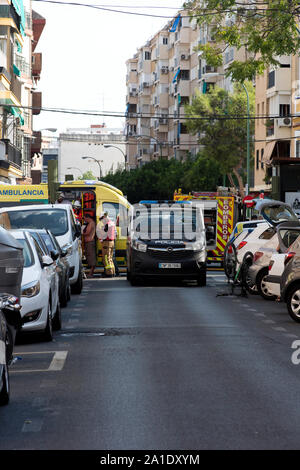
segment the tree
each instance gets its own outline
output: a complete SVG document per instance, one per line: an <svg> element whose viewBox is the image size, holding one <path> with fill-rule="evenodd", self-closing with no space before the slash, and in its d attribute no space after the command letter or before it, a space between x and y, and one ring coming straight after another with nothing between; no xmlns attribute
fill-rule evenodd
<svg viewBox="0 0 300 470"><path fill-rule="evenodd" d="M93 174L91 170L89 170L85 172L84 171L83 175L78 178L80 180L97 180L98 178Z"/></svg>
<svg viewBox="0 0 300 470"><path fill-rule="evenodd" d="M206 156L200 155L196 159L189 157L183 162L174 159L153 161L139 168L130 171L120 170L113 174L107 174L103 180L122 190L132 204L144 199L157 200L172 200L175 189L182 188L182 192L189 192L194 190L209 191L215 191L217 187L221 182L221 175L218 163L212 160L208 160Z"/></svg>
<svg viewBox="0 0 300 470"><path fill-rule="evenodd" d="M189 132L193 134L199 133L199 143L203 148L204 155L209 159L213 160L217 163L221 173L227 175L232 185L235 185L233 175L234 175L237 181L241 195L244 196L244 185L243 180L247 151L247 96L245 91L240 85L236 85L233 94L221 88L216 87L207 94L198 93L193 99L191 104L185 106L185 112L189 117L186 123ZM253 86L249 83L246 84L249 97L250 116L254 111L254 104L255 96ZM254 121L250 119L250 135L254 134Z"/></svg>
<svg viewBox="0 0 300 470"><path fill-rule="evenodd" d="M246 56L244 61L234 60L227 69L226 75L231 77L234 81L242 82L254 79L256 74L260 74L270 66L278 65L278 56L285 55L298 55L300 44L300 37L297 24L300 7L298 0L270 0L266 2L262 0L188 0L184 5L190 16L197 18L198 25L205 25L209 27L214 41L200 46L199 49L203 51L203 57L211 66L220 66L223 62L223 54L228 47L234 47L238 50L244 49Z"/></svg>

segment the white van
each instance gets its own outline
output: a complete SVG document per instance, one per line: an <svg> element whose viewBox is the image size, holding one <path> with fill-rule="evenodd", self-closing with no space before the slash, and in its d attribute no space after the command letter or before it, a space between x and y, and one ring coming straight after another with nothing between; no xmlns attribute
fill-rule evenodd
<svg viewBox="0 0 300 470"><path fill-rule="evenodd" d="M83 275L82 262L81 233L81 228L74 216L71 204L40 204L38 205L23 205L0 208L0 225L7 229L48 229L55 235L59 244L62 249L67 251L67 257L70 267L70 280L71 290L73 294L80 294L82 289L82 279Z"/></svg>

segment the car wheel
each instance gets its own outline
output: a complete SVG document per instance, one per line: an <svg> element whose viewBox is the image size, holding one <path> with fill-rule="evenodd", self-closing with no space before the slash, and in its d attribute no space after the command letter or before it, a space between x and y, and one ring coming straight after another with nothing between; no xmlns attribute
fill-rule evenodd
<svg viewBox="0 0 300 470"><path fill-rule="evenodd" d="M298 285L294 287L288 292L287 298L287 302L286 300L288 312L291 317L295 322L300 323L300 286Z"/></svg>
<svg viewBox="0 0 300 470"><path fill-rule="evenodd" d="M131 286L137 286L138 284L138 279L135 275L134 277L131 273L130 280Z"/></svg>
<svg viewBox="0 0 300 470"><path fill-rule="evenodd" d="M75 284L72 284L71 289L72 294L78 295L81 293L83 285L83 275L82 268L80 268L77 280L76 280Z"/></svg>
<svg viewBox="0 0 300 470"><path fill-rule="evenodd" d="M10 396L9 376L8 367L7 362L4 366L2 374L1 383L2 381L2 387L0 393L0 406L8 405Z"/></svg>
<svg viewBox="0 0 300 470"><path fill-rule="evenodd" d="M204 271L204 268L199 276L198 275L197 282L198 286L202 287L206 286L206 268Z"/></svg>
<svg viewBox="0 0 300 470"><path fill-rule="evenodd" d="M51 304L49 301L48 307L47 320L47 324L43 334L43 337L45 341L52 341L53 339L53 329L51 313Z"/></svg>
<svg viewBox="0 0 300 470"><path fill-rule="evenodd" d="M53 319L52 326L54 330L60 330L62 325L61 315L61 311L60 302L58 302L57 307L54 318Z"/></svg>
<svg viewBox="0 0 300 470"><path fill-rule="evenodd" d="M62 308L66 307L69 299L68 300L69 292L69 278L67 277L64 284L64 289L62 294L60 298L60 305Z"/></svg>
<svg viewBox="0 0 300 470"><path fill-rule="evenodd" d="M235 245L232 242L231 244L227 244L224 251L224 257L223 259L224 271L228 279L233 280L235 277L237 270L237 254Z"/></svg>
<svg viewBox="0 0 300 470"><path fill-rule="evenodd" d="M258 273L256 282L258 293L266 300L274 300L276 299L276 295L270 294L266 284L266 278L268 274L268 270L263 270L259 273Z"/></svg>

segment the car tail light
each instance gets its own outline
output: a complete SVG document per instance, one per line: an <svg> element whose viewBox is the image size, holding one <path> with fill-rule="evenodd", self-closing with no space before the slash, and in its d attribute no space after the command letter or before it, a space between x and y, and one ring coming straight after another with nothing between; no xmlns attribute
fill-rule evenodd
<svg viewBox="0 0 300 470"><path fill-rule="evenodd" d="M241 242L240 242L237 248L239 250L244 247L247 243L247 241L243 241Z"/></svg>
<svg viewBox="0 0 300 470"><path fill-rule="evenodd" d="M270 271L272 268L274 264L274 260L271 260L269 263L268 270Z"/></svg>
<svg viewBox="0 0 300 470"><path fill-rule="evenodd" d="M253 262L255 262L263 256L263 252L260 252L258 251L254 253Z"/></svg>
<svg viewBox="0 0 300 470"><path fill-rule="evenodd" d="M287 253L287 254L284 261L284 265L286 266L290 260L294 257L296 253L294 252L291 252Z"/></svg>

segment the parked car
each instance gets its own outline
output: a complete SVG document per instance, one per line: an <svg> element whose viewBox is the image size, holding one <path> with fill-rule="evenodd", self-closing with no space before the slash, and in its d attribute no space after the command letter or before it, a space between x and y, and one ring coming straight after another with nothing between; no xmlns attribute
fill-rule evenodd
<svg viewBox="0 0 300 470"><path fill-rule="evenodd" d="M270 236L270 239L254 253L252 264L249 266L248 273L248 278L252 284L256 285L259 294L266 300L275 300L279 294L272 292L272 289L269 289L270 285L267 281L267 276L269 275L271 259L276 260L276 266L280 259L276 257L280 244L281 246L282 253L286 253L290 245L293 243L300 233L300 223L293 221L279 224L275 230L275 234ZM279 241L282 240L280 234L284 237L284 241ZM283 267L283 260L282 265Z"/></svg>
<svg viewBox="0 0 300 470"><path fill-rule="evenodd" d="M22 279L21 294L21 314L23 323L21 333L34 332L42 334L44 341L51 341L53 337L53 328L59 328L59 323L60 311L58 297L58 288L57 273L54 277L54 266L52 258L45 254L41 246L31 234L26 230L12 230L11 233L22 246L25 260Z"/></svg>
<svg viewBox="0 0 300 470"><path fill-rule="evenodd" d="M70 266L69 277L72 293L80 295L82 288L83 271L82 264L81 233L81 225L76 221L71 204L42 204L38 205L29 205L0 208L0 225L7 229L46 229L50 230L57 240L61 248L67 251L66 256Z"/></svg>
<svg viewBox="0 0 300 470"><path fill-rule="evenodd" d="M0 228L0 405L6 405L9 401L10 390L9 383L9 365L12 359L16 333L22 324L20 313L19 299L21 291L21 283L23 270L24 260L22 245L17 242L11 234L2 228Z"/></svg>
<svg viewBox="0 0 300 470"><path fill-rule="evenodd" d="M57 241L55 236L49 230L43 229L45 230L30 230L31 236L38 237L42 244L42 246L46 253L48 255L53 259L56 271L58 273L59 287L59 301L61 307L65 307L70 299L71 291L70 286L69 275L70 267L67 258L67 249L61 249Z"/></svg>
<svg viewBox="0 0 300 470"><path fill-rule="evenodd" d="M285 268L281 276L280 283L280 296L282 301L286 302L288 312L292 319L296 322L300 323L300 250L297 250L297 252L293 252L289 254L286 260Z"/></svg>
<svg viewBox="0 0 300 470"><path fill-rule="evenodd" d="M263 246L272 244L271 240L275 237L272 243L276 243L276 226L282 223L290 222L298 225L299 221L295 213L289 205L279 201L267 200L261 200L256 205L255 209L260 211L260 216L264 218L264 223L259 223L252 229L245 229L237 236L229 241L226 247L224 257L224 269L228 278L233 278L237 270L237 267L244 263L248 271L245 277L250 290L256 285L250 277L248 267L252 264L254 257L254 253L261 250Z"/></svg>

